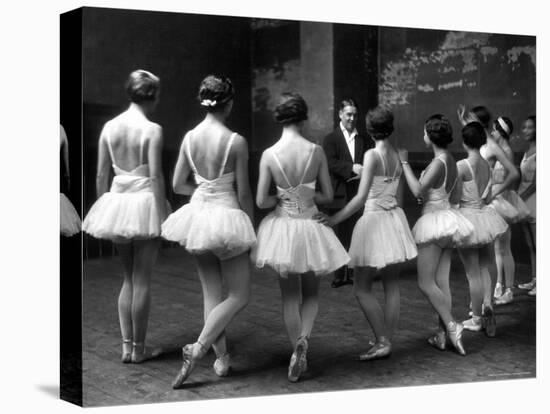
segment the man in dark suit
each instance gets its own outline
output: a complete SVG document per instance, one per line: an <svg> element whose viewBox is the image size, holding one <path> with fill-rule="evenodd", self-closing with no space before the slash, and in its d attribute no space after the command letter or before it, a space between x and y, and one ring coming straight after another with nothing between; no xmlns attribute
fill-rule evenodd
<svg viewBox="0 0 550 414"><path fill-rule="evenodd" d="M339 124L334 131L324 138L323 147L327 158L329 171L334 192L334 202L327 206L329 214L333 214L342 208L357 194L359 181L361 175L364 152L368 149L364 138L358 135L356 128L358 109L357 104L351 99L344 99L339 106ZM336 234L345 248L349 249L352 234L355 223L362 214L361 210L335 227ZM339 287L343 285L353 283L351 270L344 266L335 272L332 287Z"/></svg>

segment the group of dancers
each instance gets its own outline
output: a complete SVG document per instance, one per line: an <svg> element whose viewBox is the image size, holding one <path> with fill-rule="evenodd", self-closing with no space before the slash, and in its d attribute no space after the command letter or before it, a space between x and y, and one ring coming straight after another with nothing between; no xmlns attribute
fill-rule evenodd
<svg viewBox="0 0 550 414"><path fill-rule="evenodd" d="M161 237L180 244L194 257L204 296L204 325L195 342L182 348L183 363L171 386L179 389L211 346L215 353L214 371L220 376L228 375L231 363L224 329L247 304L250 294L250 261L258 268L279 275L284 324L293 350L288 369L288 379L295 383L307 369L307 351L318 308L319 278L346 265L354 270L353 292L376 337L358 359L370 360L389 356L398 322L400 302L398 264L417 258L419 286L439 316L440 327L427 341L442 351L450 345L461 355L467 354L462 339L463 328L495 336L496 322L492 303L508 303L513 299L514 265L510 250L510 223L523 221L530 248L533 280L523 287L535 295L535 239L536 192L535 179L536 129L535 116L526 119L522 132L529 145L521 165L521 182L517 193L513 188L519 177L508 142L513 126L508 118L500 117L490 126L490 114L484 107L458 111L464 125L461 134L467 157L457 163L447 148L453 139L451 124L443 114L429 116L420 135L435 156L418 179L409 164L407 151L391 144L394 116L389 108L380 105L366 113L366 130L376 145L364 153L357 194L339 211L329 216L317 207L331 202L334 196L325 151L302 135L302 126L309 116L305 100L296 93L283 93L274 111L274 121L283 127L280 139L262 153L255 201L258 208L272 210L254 231L253 200L248 174L247 140L224 125L234 103L234 87L228 78L210 75L199 84L198 101L206 113L203 120L183 137L172 181L173 192L192 196L189 202L170 215L161 165L162 127L148 120L159 100L160 79L146 70L132 71L125 86L130 102L129 109L106 123L98 140L97 199L82 222L82 230L96 238L113 240L122 260L125 276L117 303L122 337L122 363L140 363L159 355L162 350L145 346L150 300L150 280ZM457 248L470 286L471 318L461 323L452 313L449 280L452 251ZM422 215L411 230L401 206L405 181L413 195L423 203ZM344 248L331 227L362 211L353 231L349 249ZM386 298L383 309L373 293L373 283L380 274ZM488 269L496 256L498 279L494 292ZM108 188L111 165L115 175ZM276 194L270 194L270 185L276 185ZM228 292L223 296L222 280Z"/></svg>

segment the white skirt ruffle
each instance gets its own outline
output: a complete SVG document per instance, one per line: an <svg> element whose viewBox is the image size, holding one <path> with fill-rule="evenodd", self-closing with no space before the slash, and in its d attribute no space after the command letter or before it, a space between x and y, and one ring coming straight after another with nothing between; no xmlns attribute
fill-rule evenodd
<svg viewBox="0 0 550 414"><path fill-rule="evenodd" d="M193 254L203 254L207 252L211 252L221 259L225 260L239 255L249 250L256 243L256 238L252 224L247 214L239 208L232 208L215 203L193 201L183 206L169 216L162 225L162 237L168 240L176 242L185 247L187 251Z"/></svg>
<svg viewBox="0 0 550 414"><path fill-rule="evenodd" d="M83 231L99 239L108 239L120 243L128 242L132 240L151 239L160 236L161 223L164 218L159 213L154 195L151 191L128 193L106 192L93 204L83 222Z"/></svg>
<svg viewBox="0 0 550 414"><path fill-rule="evenodd" d="M267 265L284 278L291 274L300 274L311 272L318 276L330 273L349 263L349 257L346 251L331 228L312 219L313 211L302 217L291 217L283 210L278 207L262 220L258 232L258 242L251 255L253 263L260 269Z"/></svg>
<svg viewBox="0 0 550 414"><path fill-rule="evenodd" d="M464 248L476 248L490 243L507 231L508 225L504 219L497 212L493 207L487 206L480 208L472 208L464 207L459 209L465 218L471 222L474 228L474 232L468 237L462 240L456 238L453 240L455 247Z"/></svg>
<svg viewBox="0 0 550 414"><path fill-rule="evenodd" d="M449 247L453 239L459 241L463 241L473 233L474 229L472 223L465 218L459 211L450 208L448 209L435 210L423 214L417 221L412 230L413 237L417 245L422 245L434 243L443 248Z"/></svg>
<svg viewBox="0 0 550 414"><path fill-rule="evenodd" d="M81 221L79 216L76 210L68 198L62 193L60 193L60 231L63 236L70 237L80 232L81 228Z"/></svg>
<svg viewBox="0 0 550 414"><path fill-rule="evenodd" d="M349 265L351 267L374 267L379 269L391 264L401 263L417 257L417 248L406 218L403 211L399 206L388 210L366 211L356 224L353 231L349 254L351 259Z"/></svg>

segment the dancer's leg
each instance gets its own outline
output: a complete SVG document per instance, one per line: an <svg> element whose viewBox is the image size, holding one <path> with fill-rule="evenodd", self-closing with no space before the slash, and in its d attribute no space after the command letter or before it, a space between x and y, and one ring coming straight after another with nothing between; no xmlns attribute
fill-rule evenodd
<svg viewBox="0 0 550 414"><path fill-rule="evenodd" d="M366 267L359 267L354 270L355 278L353 288L354 294L364 314L372 328L378 341L382 337L388 338L389 333L385 323L384 313L378 301L372 291L372 286L375 275L374 269Z"/></svg>
<svg viewBox="0 0 550 414"><path fill-rule="evenodd" d="M441 279L442 284L445 285L445 281L444 270L448 271L448 267L444 257L444 251L438 246L433 244L422 246L418 246L418 253L417 265L418 275L418 284L421 291L423 292L442 320L445 327L452 319L450 308L449 299L446 292L441 289L437 282L437 278ZM448 289L448 272L447 274L446 288Z"/></svg>
<svg viewBox="0 0 550 414"><path fill-rule="evenodd" d="M144 344L146 335L151 300L150 289L151 278L153 266L156 260L160 243L160 239L152 240L134 241L133 260L133 285L132 308L132 315L133 337L135 343Z"/></svg>
<svg viewBox="0 0 550 414"><path fill-rule="evenodd" d="M196 257L197 268L202 287L204 304L204 319L205 323L210 313L222 300L222 290L223 286L221 269L219 259L211 253L207 253ZM216 339L212 345L217 356L223 356L227 351L225 333L223 333Z"/></svg>
<svg viewBox="0 0 550 414"><path fill-rule="evenodd" d="M481 278L478 249L474 248L464 248L458 250L459 255L464 265L469 285L470 293L470 298L472 306L472 311L475 316L481 317L483 297L483 288Z"/></svg>
<svg viewBox="0 0 550 414"><path fill-rule="evenodd" d="M213 308L208 316L202 331L197 341L207 350L219 336L220 336L227 326L233 319L248 303L250 292L250 279L249 258L248 251L236 257L221 261L222 274L227 284L228 294L227 298ZM200 261L200 255L196 258Z"/></svg>
<svg viewBox="0 0 550 414"><path fill-rule="evenodd" d="M296 342L302 331L302 318L300 310L301 304L301 294L300 292L301 276L296 274L291 274L286 277L279 277L279 283L281 292L282 304L283 318L288 337L293 349L295 348Z"/></svg>
<svg viewBox="0 0 550 414"><path fill-rule="evenodd" d="M124 362L129 362L132 349L133 334L132 325L132 305L133 287L132 283L133 263L133 249L131 243L115 243L115 246L123 265L123 281L118 300L118 311L121 333L123 341L122 348L122 358Z"/></svg>
<svg viewBox="0 0 550 414"><path fill-rule="evenodd" d="M319 304L318 294L320 278L315 276L313 273L302 274L301 281L302 294L301 317L302 323L300 336L303 336L309 339L318 311L318 302Z"/></svg>
<svg viewBox="0 0 550 414"><path fill-rule="evenodd" d="M392 265L394 266L389 266L383 269L381 273L385 296L385 306L384 311L385 323L388 333L388 338L391 342L394 333L397 329L399 320L400 310L399 272L401 268L401 265Z"/></svg>

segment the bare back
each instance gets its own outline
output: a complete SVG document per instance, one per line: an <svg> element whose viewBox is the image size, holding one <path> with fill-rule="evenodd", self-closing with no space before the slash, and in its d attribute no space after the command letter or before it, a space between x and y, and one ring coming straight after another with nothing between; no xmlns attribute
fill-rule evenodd
<svg viewBox="0 0 550 414"><path fill-rule="evenodd" d="M319 174L319 169L321 162L321 154L316 145L301 136L299 139L295 139L284 142L278 142L267 150L276 156L280 163L283 170L292 186L297 186L302 179L302 183L310 183L315 181ZM288 183L273 157L269 157L269 167L274 181L276 185L282 188L288 188ZM311 160L307 163L311 155Z"/></svg>
<svg viewBox="0 0 550 414"><path fill-rule="evenodd" d="M124 170L129 171L133 170L143 164L148 164L148 149L150 140L157 132L160 127L156 124L150 121L144 116L131 111L126 111L105 124L102 135L112 152L112 164Z"/></svg>
<svg viewBox="0 0 550 414"><path fill-rule="evenodd" d="M463 181L470 181L474 178L480 195L481 195L487 186L489 181L491 177L491 173L490 168L488 162L484 158L480 157L479 159L475 160L469 160L470 165L474 172L475 176L473 176L467 165L467 160L461 160L462 169L461 176Z"/></svg>
<svg viewBox="0 0 550 414"><path fill-rule="evenodd" d="M211 124L202 122L194 129L188 132L185 138L188 142L190 155L197 170L200 175L208 180L212 180L217 178L224 161L225 154L231 139L233 132L221 124ZM222 174L230 173L235 171L237 152L233 144L229 151L226 164Z"/></svg>

